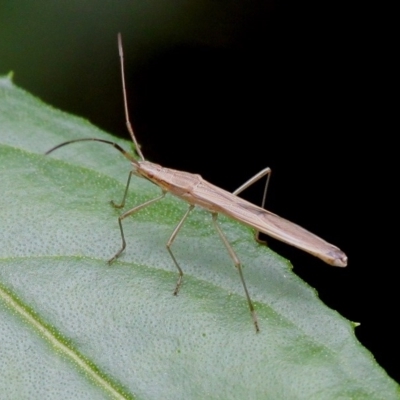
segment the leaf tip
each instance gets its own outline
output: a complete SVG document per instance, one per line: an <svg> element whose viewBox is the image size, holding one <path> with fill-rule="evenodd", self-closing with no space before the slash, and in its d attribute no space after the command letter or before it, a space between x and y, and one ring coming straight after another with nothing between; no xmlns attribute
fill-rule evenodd
<svg viewBox="0 0 400 400"><path fill-rule="evenodd" d="M8 74L4 75L5 76L0 76L0 85L6 87L11 87L13 84L14 73L13 71L9 71Z"/></svg>

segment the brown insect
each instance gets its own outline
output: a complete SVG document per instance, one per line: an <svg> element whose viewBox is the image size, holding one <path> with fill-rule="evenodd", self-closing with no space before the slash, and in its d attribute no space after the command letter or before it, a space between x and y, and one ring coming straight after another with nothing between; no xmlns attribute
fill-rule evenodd
<svg viewBox="0 0 400 400"><path fill-rule="evenodd" d="M179 273L178 279L173 295L177 295L182 282L183 272L172 251L171 247L179 231L189 214L195 206L199 206L209 211L212 215L212 221L218 234L223 242L239 273L256 330L258 333L259 329L257 317L245 282L240 261L217 222L218 214L221 213L256 229L258 233L261 232L313 255L333 266L343 267L347 266L347 257L340 249L322 239L303 228L264 209L267 188L271 172L271 168L265 168L232 193L226 191L205 181L200 175L166 168L145 160L135 137L129 118L125 80L122 41L120 33L118 39L119 54L121 62L121 68L124 104L127 128L134 143L140 160L136 159L117 144L110 141L94 138L85 138L63 142L45 153L48 154L59 148L69 144L84 141L97 141L111 145L119 151L131 162L133 169L129 174L127 183L121 204L112 203L114 207L120 208L124 207L132 175L136 175L144 178L159 186L162 191L161 195L142 204L136 206L120 215L118 220L122 241L122 246L108 262L111 263L120 256L126 246L122 222L125 218L150 205L162 199L168 192L190 204L189 208L175 228L167 242L166 247ZM268 176L261 208L236 196L264 176Z"/></svg>

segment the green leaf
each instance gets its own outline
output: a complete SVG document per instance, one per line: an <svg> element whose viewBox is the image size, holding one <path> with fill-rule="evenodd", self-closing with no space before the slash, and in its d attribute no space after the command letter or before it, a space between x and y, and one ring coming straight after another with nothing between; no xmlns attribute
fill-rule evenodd
<svg viewBox="0 0 400 400"><path fill-rule="evenodd" d="M254 241L251 230L234 221L221 217L221 226L244 265L245 278L258 314L261 332L256 335L237 271L212 226L210 214L200 209L193 212L174 243L173 250L185 274L179 296L172 295L178 276L165 244L188 205L170 196L124 221L127 249L111 267L106 261L119 249L121 239L116 218L122 212L110 207L109 200L121 200L130 167L129 162L110 146L93 142L77 143L58 150L47 157L43 153L61 142L77 138L94 137L115 141L128 150L131 145L102 132L87 122L54 109L14 86L8 76L0 79L0 311L0 392L9 399L36 398L88 399L107 398L172 399L218 398L223 399L399 399L399 389L354 337L354 325L323 305L314 290L292 273L290 263ZM134 176L125 209L157 196L160 188Z"/></svg>

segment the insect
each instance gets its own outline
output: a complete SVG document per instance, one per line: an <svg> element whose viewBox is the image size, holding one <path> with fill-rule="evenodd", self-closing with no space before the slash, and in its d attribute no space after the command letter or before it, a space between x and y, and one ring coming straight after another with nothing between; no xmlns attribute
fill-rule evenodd
<svg viewBox="0 0 400 400"><path fill-rule="evenodd" d="M244 289L250 311L256 331L260 332L257 316L247 288L242 270L242 265L234 250L231 246L218 223L218 214L223 214L256 229L257 233L261 232L313 255L333 266L343 267L347 266L347 257L340 249L327 242L303 228L264 209L267 188L271 172L271 168L265 168L231 193L207 182L201 176L182 171L165 168L157 164L145 160L134 133L129 117L124 68L124 59L121 35L118 33L118 45L121 69L125 117L127 128L134 143L139 158L139 161L114 142L95 138L84 138L63 142L44 153L49 154L59 148L72 143L87 141L96 141L111 145L124 155L131 163L133 168L129 174L122 201L118 204L111 202L116 209L124 207L132 175L137 175L152 182L161 188L161 194L157 197L134 207L119 216L118 221L122 242L121 247L108 262L111 263L117 259L125 249L126 245L122 222L125 218L162 199L168 192L189 203L188 209L175 228L167 242L166 247L179 274L174 292L177 296L182 282L183 272L171 249L173 243L183 224L195 206L200 206L211 213L213 225L227 250L237 269ZM265 175L267 179L261 208L236 196Z"/></svg>

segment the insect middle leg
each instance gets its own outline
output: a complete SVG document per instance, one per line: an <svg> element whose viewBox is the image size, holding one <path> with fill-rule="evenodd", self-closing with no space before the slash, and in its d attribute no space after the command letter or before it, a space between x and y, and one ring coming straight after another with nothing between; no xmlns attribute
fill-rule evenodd
<svg viewBox="0 0 400 400"><path fill-rule="evenodd" d="M174 263L178 270L179 274L178 280L174 291L174 295L177 295L181 285L183 276L183 272L178 263L170 248L178 233L184 222L194 207L194 205L190 205L189 208L184 215L178 224L175 228L168 241L166 245L166 247Z"/></svg>
<svg viewBox="0 0 400 400"><path fill-rule="evenodd" d="M257 316L251 299L245 282L242 269L242 265L240 261L227 239L220 227L217 221L218 215L217 213L212 213L213 223L228 252L230 256L234 262L235 266L238 270L246 296L249 307L255 327L257 333L260 331L259 328Z"/></svg>
<svg viewBox="0 0 400 400"><path fill-rule="evenodd" d="M267 191L269 184L271 173L272 172L271 168L267 167L259 172L248 180L232 193L232 194L237 195L265 176L267 175L267 178L263 194L263 196L261 208L264 208L266 199ZM257 242L263 243L267 242L262 240L260 238L260 233L258 230L255 234L255 238Z"/></svg>

